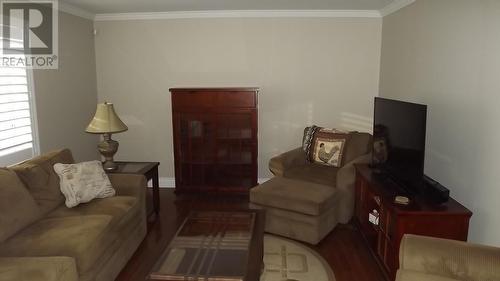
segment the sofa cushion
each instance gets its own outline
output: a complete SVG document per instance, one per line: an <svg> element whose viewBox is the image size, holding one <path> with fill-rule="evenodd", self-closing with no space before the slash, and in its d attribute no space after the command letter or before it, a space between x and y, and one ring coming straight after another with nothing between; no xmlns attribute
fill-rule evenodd
<svg viewBox="0 0 500 281"><path fill-rule="evenodd" d="M66 256L75 258L77 264L78 272L81 274L91 269L95 262L115 239L116 235L109 231L109 225L112 217L108 215L92 215L88 216L75 216L43 219L31 225L2 243L0 246L0 256L7 257L50 256Z"/></svg>
<svg viewBox="0 0 500 281"><path fill-rule="evenodd" d="M333 187L313 183L279 177L275 177L270 180L262 184L255 187L250 190L250 201L256 204L289 210L304 214L317 216L332 208L335 202L335 195L336 191Z"/></svg>
<svg viewBox="0 0 500 281"><path fill-rule="evenodd" d="M339 168L327 166L311 163L306 163L308 164L298 165L293 167L285 171L284 177L299 180L336 187L337 172Z"/></svg>
<svg viewBox="0 0 500 281"><path fill-rule="evenodd" d="M103 198L110 197L115 195L115 191L112 187L109 178L104 170L100 161L96 160L73 164L66 164L58 163L54 164L54 169L60 180L60 189L66 198L65 205L69 208L74 207L81 203L85 203L97 198Z"/></svg>
<svg viewBox="0 0 500 281"><path fill-rule="evenodd" d="M79 279L74 259L70 257L20 257L12 258L0 258L0 280L25 281L78 281Z"/></svg>
<svg viewBox="0 0 500 281"><path fill-rule="evenodd" d="M89 203L85 204L81 204L73 208L68 208L63 205L61 205L53 211L47 215L47 218L55 218L81 216L96 215L107 215L111 217L110 225L115 229L130 222L131 217L135 216L139 216L140 212L137 198L129 196L116 196L102 199L96 199Z"/></svg>
<svg viewBox="0 0 500 281"><path fill-rule="evenodd" d="M0 242L4 241L17 232L40 218L40 211L36 203L16 174L11 170L4 168L0 168Z"/></svg>
<svg viewBox="0 0 500 281"><path fill-rule="evenodd" d="M51 152L31 159L10 167L9 168L16 172L19 177L26 186L36 202L39 206L42 214L45 214L54 209L59 205L63 203L65 199L60 190L59 185L59 178L53 169L53 165L57 163L74 163L70 150L66 149Z"/></svg>

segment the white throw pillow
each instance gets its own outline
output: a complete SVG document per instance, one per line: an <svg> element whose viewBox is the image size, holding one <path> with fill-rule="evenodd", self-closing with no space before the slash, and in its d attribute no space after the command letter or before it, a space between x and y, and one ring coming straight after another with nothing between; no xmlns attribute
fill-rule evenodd
<svg viewBox="0 0 500 281"><path fill-rule="evenodd" d="M66 199L65 203L68 208L74 207L81 203L88 202L95 198L102 198L114 196L115 192L107 175L104 170L100 161L94 160L96 161L91 161L74 164L64 164L58 163L54 164L54 169L60 179L60 188Z"/></svg>

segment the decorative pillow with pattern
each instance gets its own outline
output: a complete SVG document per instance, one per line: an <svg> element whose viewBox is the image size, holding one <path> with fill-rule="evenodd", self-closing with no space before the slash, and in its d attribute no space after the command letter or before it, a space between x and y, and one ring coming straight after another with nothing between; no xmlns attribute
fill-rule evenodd
<svg viewBox="0 0 500 281"><path fill-rule="evenodd" d="M60 181L60 188L66 199L65 203L68 208L74 207L81 203L85 203L97 198L102 198L114 196L115 192L107 175L104 170L100 161L94 160L96 161L91 161L74 164L62 164L60 163L54 164L54 171L58 174Z"/></svg>
<svg viewBox="0 0 500 281"><path fill-rule="evenodd" d="M310 156L309 160L312 162L324 165L337 167L341 167L345 148L350 136L348 132L343 131L336 129L330 129L320 128L314 135L310 151Z"/></svg>
<svg viewBox="0 0 500 281"><path fill-rule="evenodd" d="M308 155L311 147L314 135L317 130L321 129L321 127L318 127L314 125L305 128L302 142L302 148L304 152Z"/></svg>

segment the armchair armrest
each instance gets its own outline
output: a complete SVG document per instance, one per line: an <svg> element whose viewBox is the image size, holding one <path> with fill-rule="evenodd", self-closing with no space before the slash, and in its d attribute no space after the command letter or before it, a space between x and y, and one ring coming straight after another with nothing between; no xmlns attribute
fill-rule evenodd
<svg viewBox="0 0 500 281"><path fill-rule="evenodd" d="M372 158L371 153L369 153L359 156L346 164L339 169L337 173L337 189L349 189L353 187L355 182L355 175L356 173L354 165L357 164L367 164L371 163Z"/></svg>
<svg viewBox="0 0 500 281"><path fill-rule="evenodd" d="M78 281L79 279L75 261L74 258L68 257L2 257L0 260L0 280L12 280L35 281Z"/></svg>
<svg viewBox="0 0 500 281"><path fill-rule="evenodd" d="M459 280L482 280L486 281L495 280L500 280L500 249L492 247L477 245L460 241L413 235L408 234L403 237L400 247L400 271L411 271Z"/></svg>
<svg viewBox="0 0 500 281"><path fill-rule="evenodd" d="M355 178L356 174L354 165L362 163L370 163L371 159L371 152L366 154L362 155L355 158L340 168L337 172L336 183L336 187L342 197L339 201L338 208L338 216L339 222L344 223L348 223L352 217L354 212L354 193Z"/></svg>
<svg viewBox="0 0 500 281"><path fill-rule="evenodd" d="M292 167L300 165L306 164L306 155L302 149L302 147L300 147L281 154L270 159L269 164L269 168L272 173L277 176L283 176L286 170L290 169Z"/></svg>

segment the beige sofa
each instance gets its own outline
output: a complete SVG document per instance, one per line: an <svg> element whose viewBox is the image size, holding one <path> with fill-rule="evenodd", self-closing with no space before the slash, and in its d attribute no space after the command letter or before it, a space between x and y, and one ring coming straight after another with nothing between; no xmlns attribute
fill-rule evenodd
<svg viewBox="0 0 500 281"><path fill-rule="evenodd" d="M403 237L400 248L400 267L397 272L396 281L402 281L496 281L500 280L500 248L484 246L458 241L413 235L412 235L408 234Z"/></svg>
<svg viewBox="0 0 500 281"><path fill-rule="evenodd" d="M101 199L97 199L70 209L64 205L64 198L59 189L59 179L51 167L56 163L74 163L70 150L65 149L43 155L14 166L0 169L0 280L47 281L59 280L61 281L114 280L145 237L146 231L145 196L146 179L139 175L113 174L109 176L117 196Z"/></svg>
<svg viewBox="0 0 500 281"><path fill-rule="evenodd" d="M272 233L313 244L317 244L334 228L337 223L348 223L354 213L354 203L355 163L367 163L371 161L371 135L366 133L352 132L344 152L343 164L340 168L311 163L306 160L306 154L300 147L272 158L269 163L269 167L275 177L268 181L251 189L250 194L251 207L266 209L266 231Z"/></svg>

